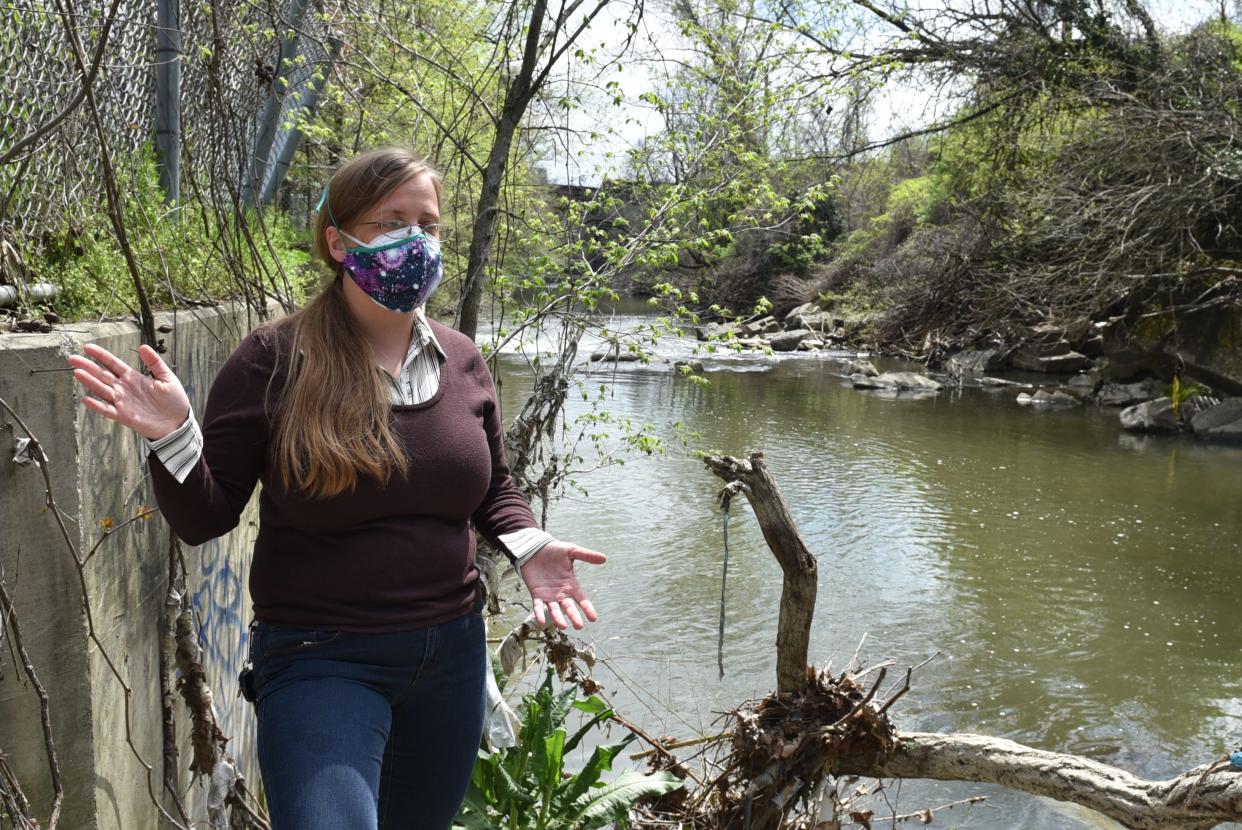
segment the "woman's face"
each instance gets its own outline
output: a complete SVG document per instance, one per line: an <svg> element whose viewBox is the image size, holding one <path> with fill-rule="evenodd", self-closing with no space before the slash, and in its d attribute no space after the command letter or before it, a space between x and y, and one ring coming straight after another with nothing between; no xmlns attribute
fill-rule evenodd
<svg viewBox="0 0 1242 830"><path fill-rule="evenodd" d="M395 189L388 196L344 227L345 231L365 243L369 243L383 232L380 222L400 221L402 227L415 224L424 225L439 223L440 218L438 197L431 176L424 172L414 176ZM338 263L344 260L347 246L357 244L340 235L335 227L328 226L325 231L330 253Z"/></svg>

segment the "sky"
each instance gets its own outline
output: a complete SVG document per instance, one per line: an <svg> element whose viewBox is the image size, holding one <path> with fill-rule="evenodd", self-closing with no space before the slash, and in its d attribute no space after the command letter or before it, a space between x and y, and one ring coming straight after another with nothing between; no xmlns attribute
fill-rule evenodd
<svg viewBox="0 0 1242 830"><path fill-rule="evenodd" d="M562 91L585 80L598 91L588 92L579 107L568 111L559 109L543 114L559 126L575 131L556 146L541 165L552 182L595 186L603 177L621 175L626 150L662 130L664 122L653 107L640 101L641 94L655 90L661 70L648 59L659 52L674 59L687 56L664 2L647 0L632 54L602 75L597 67L615 57L627 34L626 21L634 6L627 2L609 4L582 37L586 48L595 50L596 66L573 62L558 83ZM880 140L931 124L943 115L944 104L931 98L924 89L910 83L893 83L874 97L868 133L872 140ZM1219 10L1219 0L1148 0L1148 5L1158 25L1171 33L1182 33ZM618 83L624 99L618 107L604 88L610 80ZM1236 2L1230 10L1238 14Z"/></svg>

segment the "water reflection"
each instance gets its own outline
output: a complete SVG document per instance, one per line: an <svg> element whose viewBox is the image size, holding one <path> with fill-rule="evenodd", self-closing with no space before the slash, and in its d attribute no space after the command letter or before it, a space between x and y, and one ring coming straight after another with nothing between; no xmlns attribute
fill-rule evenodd
<svg viewBox="0 0 1242 830"><path fill-rule="evenodd" d="M866 631L869 657L914 665L939 650L944 656L927 667L896 715L903 728L988 732L1055 750L1081 753L1153 778L1177 774L1242 742L1242 674L1238 667L1237 587L1242 571L1242 451L1207 447L1182 439L1135 440L1118 432L1115 411L1088 409L1034 411L1017 406L1014 391L965 390L923 399L862 394L847 387L838 360L812 355L761 359L724 355L703 357L712 385L700 388L675 375L667 363L616 367L606 408L669 435L678 421L702 435L693 448L739 454L761 448L809 545L819 556L821 581L812 646L812 662L843 664ZM592 632L600 652L615 659L599 673L620 707L658 734L710 729L719 711L770 690L781 575L744 504L736 501L731 520L725 679L717 681L715 645L722 545L716 481L688 451L674 449L581 477L588 496L567 498L552 508L549 527L556 535L609 552L612 562L586 576L603 619ZM1080 828L1105 826L1081 810L974 785L907 783L902 802L913 808L986 790L992 801L948 819L962 827ZM530 389L520 360L502 355L504 410L513 413ZM665 340L661 355L672 361L690 354L691 344ZM586 412L587 403L571 399L570 416Z"/></svg>

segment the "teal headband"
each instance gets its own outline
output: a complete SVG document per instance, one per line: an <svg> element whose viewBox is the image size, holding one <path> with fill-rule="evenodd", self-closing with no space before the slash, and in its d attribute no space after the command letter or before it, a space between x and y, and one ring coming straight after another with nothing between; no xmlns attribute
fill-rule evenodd
<svg viewBox="0 0 1242 830"><path fill-rule="evenodd" d="M320 212L326 204L330 218L334 227L338 227L331 210L329 199L329 190L331 179L330 177L315 208L315 212Z"/></svg>

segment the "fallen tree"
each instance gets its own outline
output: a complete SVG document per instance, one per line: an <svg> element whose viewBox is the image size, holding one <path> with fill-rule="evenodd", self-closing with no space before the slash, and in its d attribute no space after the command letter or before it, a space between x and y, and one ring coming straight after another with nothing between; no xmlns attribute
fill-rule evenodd
<svg viewBox="0 0 1242 830"><path fill-rule="evenodd" d="M1167 781L1147 781L1119 768L1077 756L1045 751L987 735L902 732L891 721L888 710L909 690L913 669L908 669L900 687L884 696L879 695L889 664L861 669L856 656L839 676L805 666L813 608L806 607L806 575L815 573L814 558L806 549L759 452L742 459L727 456L705 458L708 468L726 482L725 497L744 493L786 576L780 611L778 675L779 692L734 711L728 754L713 765L722 772L698 789L669 794L646 810L650 825L754 829L839 827L848 822L870 828L872 814L849 801L832 800L838 818L825 821L820 814L830 782L849 776L883 779L925 779L990 783L1087 807L1132 830L1207 830L1224 823L1242 821L1242 771L1222 757ZM802 661L799 682L792 682L789 649ZM654 765L674 769L683 761L670 762L667 752L651 757ZM907 816L930 824L934 811L928 808Z"/></svg>

